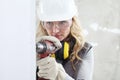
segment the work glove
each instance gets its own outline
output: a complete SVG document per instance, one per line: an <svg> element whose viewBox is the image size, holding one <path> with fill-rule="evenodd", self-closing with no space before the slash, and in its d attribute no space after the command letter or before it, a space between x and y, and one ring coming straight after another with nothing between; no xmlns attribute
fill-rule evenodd
<svg viewBox="0 0 120 80"><path fill-rule="evenodd" d="M75 80L73 78L66 73L63 67L59 62L58 65L58 74L56 78L56 80Z"/></svg>
<svg viewBox="0 0 120 80"><path fill-rule="evenodd" d="M51 57L47 56L49 57L43 58L37 61L38 71L37 76L38 74L38 77L47 79L52 80L75 80L71 78L65 71L62 65L61 64L56 62L55 58Z"/></svg>
<svg viewBox="0 0 120 80"><path fill-rule="evenodd" d="M37 76L38 74L38 77L47 79L52 80L56 80L56 78L58 74L59 70L58 71L59 67L58 69L58 64L55 59L56 58L50 57L48 57L50 56L43 58L37 61L38 71Z"/></svg>
<svg viewBox="0 0 120 80"><path fill-rule="evenodd" d="M58 65L58 73L56 79L57 80L67 80L65 79L67 75L67 74L64 69L62 65L59 63L58 63L57 67Z"/></svg>
<svg viewBox="0 0 120 80"><path fill-rule="evenodd" d="M56 37L52 36L42 36L38 38L37 37L36 42L42 42L46 40L52 42L56 48L55 51L56 51L62 47L62 45L58 39Z"/></svg>

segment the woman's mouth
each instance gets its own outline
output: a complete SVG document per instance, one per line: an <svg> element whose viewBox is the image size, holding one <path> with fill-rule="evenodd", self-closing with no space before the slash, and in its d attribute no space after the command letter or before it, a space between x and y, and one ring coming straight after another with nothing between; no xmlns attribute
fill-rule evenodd
<svg viewBox="0 0 120 80"><path fill-rule="evenodd" d="M62 39L62 36L60 35L56 35L54 36L60 40Z"/></svg>

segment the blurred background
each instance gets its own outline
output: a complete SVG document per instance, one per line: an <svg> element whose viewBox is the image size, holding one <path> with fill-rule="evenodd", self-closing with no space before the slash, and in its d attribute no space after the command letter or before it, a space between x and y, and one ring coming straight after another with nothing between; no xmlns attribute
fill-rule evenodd
<svg viewBox="0 0 120 80"><path fill-rule="evenodd" d="M120 0L75 0L78 7L79 14L79 18L81 23L81 25L84 29L84 31L87 41L89 41L94 47L94 58L95 62L94 69L93 80L120 80L120 75L119 77L120 69L120 4Z"/></svg>

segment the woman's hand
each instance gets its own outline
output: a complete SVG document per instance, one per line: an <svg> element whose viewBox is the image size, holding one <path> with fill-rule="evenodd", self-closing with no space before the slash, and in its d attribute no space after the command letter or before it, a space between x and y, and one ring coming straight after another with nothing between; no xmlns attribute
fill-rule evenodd
<svg viewBox="0 0 120 80"><path fill-rule="evenodd" d="M65 79L71 80L75 80L71 78L65 71L62 65L61 64L56 62L55 58L51 57L47 56L49 57L43 58L37 61L38 71L37 76L38 74L38 77L47 79L52 80L67 80Z"/></svg>
<svg viewBox="0 0 120 80"><path fill-rule="evenodd" d="M58 64L55 59L56 58L49 57L48 55L48 57L41 59L37 61L37 65L39 70L38 73L37 73L40 78L43 78L52 80L56 80L56 78L58 74Z"/></svg>
<svg viewBox="0 0 120 80"><path fill-rule="evenodd" d="M49 41L53 43L56 48L55 51L56 51L62 47L62 45L59 40L60 39L55 38L57 37L51 36L42 36L36 39L37 44L38 42Z"/></svg>

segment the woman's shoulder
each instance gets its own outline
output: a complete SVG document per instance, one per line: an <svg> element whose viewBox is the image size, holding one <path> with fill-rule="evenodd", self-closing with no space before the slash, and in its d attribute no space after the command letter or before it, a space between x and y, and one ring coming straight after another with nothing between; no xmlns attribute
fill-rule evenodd
<svg viewBox="0 0 120 80"><path fill-rule="evenodd" d="M88 53L92 50L92 46L89 42L85 42L84 46L83 47L79 52L78 55L82 58L83 58L88 54L90 54Z"/></svg>

